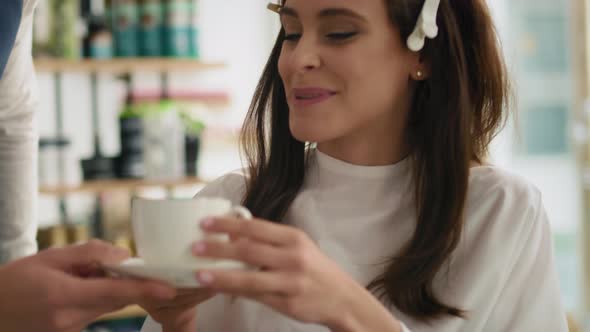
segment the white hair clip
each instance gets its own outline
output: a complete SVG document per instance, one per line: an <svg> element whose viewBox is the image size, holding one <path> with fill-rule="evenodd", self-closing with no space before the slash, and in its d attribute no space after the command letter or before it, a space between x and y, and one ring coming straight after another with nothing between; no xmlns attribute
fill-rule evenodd
<svg viewBox="0 0 590 332"><path fill-rule="evenodd" d="M438 34L438 27L436 21L438 11L440 3L440 0L425 0L425 2L419 17L415 29L409 37L408 36L407 45L409 49L415 52L422 50L425 44L425 38L427 37L433 40Z"/></svg>

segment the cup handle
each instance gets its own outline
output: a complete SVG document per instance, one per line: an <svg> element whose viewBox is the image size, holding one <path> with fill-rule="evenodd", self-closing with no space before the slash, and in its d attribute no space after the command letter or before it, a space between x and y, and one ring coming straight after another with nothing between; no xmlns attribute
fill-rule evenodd
<svg viewBox="0 0 590 332"><path fill-rule="evenodd" d="M253 218L253 217L250 211L246 208L242 206L235 206L231 208L230 214L238 218L248 220Z"/></svg>

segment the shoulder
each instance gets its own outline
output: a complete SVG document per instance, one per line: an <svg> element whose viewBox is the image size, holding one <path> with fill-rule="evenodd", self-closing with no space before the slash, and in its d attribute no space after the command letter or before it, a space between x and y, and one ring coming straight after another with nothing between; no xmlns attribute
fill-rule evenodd
<svg viewBox="0 0 590 332"><path fill-rule="evenodd" d="M469 197L476 199L485 198L481 196L490 196L502 200L519 198L520 201L531 200L538 201L541 197L540 191L531 183L521 176L510 172L499 167L493 166L479 166L471 169L469 181Z"/></svg>
<svg viewBox="0 0 590 332"><path fill-rule="evenodd" d="M466 228L474 231L493 230L492 234L500 236L506 236L506 240L515 236L526 236L534 227L543 227L542 223L546 221L541 192L531 183L522 177L495 166L482 166L471 169L468 192L465 210ZM508 233L513 234L508 237Z"/></svg>
<svg viewBox="0 0 590 332"><path fill-rule="evenodd" d="M214 180L205 186L202 190L198 192L195 198L204 197L221 197L230 200L235 204L240 204L246 192L247 177L247 169L239 169L224 175Z"/></svg>
<svg viewBox="0 0 590 332"><path fill-rule="evenodd" d="M542 201L542 196L539 190L527 180L520 176L494 166L475 167L471 170L468 193L464 213L464 227L462 236L454 255L457 266L464 264L471 266L476 266L481 270L493 275L497 282L513 269L515 262L523 259L531 262L537 259L543 259L548 258L527 254L533 252L537 252L542 248L551 248L550 225Z"/></svg>

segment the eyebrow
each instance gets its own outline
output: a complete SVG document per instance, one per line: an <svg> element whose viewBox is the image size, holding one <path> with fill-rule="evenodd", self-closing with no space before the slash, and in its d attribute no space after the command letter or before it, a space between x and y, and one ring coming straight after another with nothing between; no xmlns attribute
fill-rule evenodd
<svg viewBox="0 0 590 332"><path fill-rule="evenodd" d="M349 9L343 8L327 8L320 11L318 15L319 18L326 18L340 16L344 16L352 18L366 22L368 22L366 18L355 12ZM280 14L281 17L286 16L294 17L299 19L299 15L296 10L290 7L281 7Z"/></svg>

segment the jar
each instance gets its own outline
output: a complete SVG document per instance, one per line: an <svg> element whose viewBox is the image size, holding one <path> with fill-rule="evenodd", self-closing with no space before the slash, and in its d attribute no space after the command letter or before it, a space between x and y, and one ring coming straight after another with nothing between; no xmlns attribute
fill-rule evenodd
<svg viewBox="0 0 590 332"><path fill-rule="evenodd" d="M39 185L45 187L54 187L62 185L77 185L80 181L80 172L77 161L72 151L70 140L61 137L55 138L41 138L39 142L39 156L38 165Z"/></svg>
<svg viewBox="0 0 590 332"><path fill-rule="evenodd" d="M147 115L143 118L144 124L144 158L146 178L151 179L174 179L184 177L185 167L184 132L184 128L178 113L177 105L170 101L162 101L158 108L157 112Z"/></svg>

